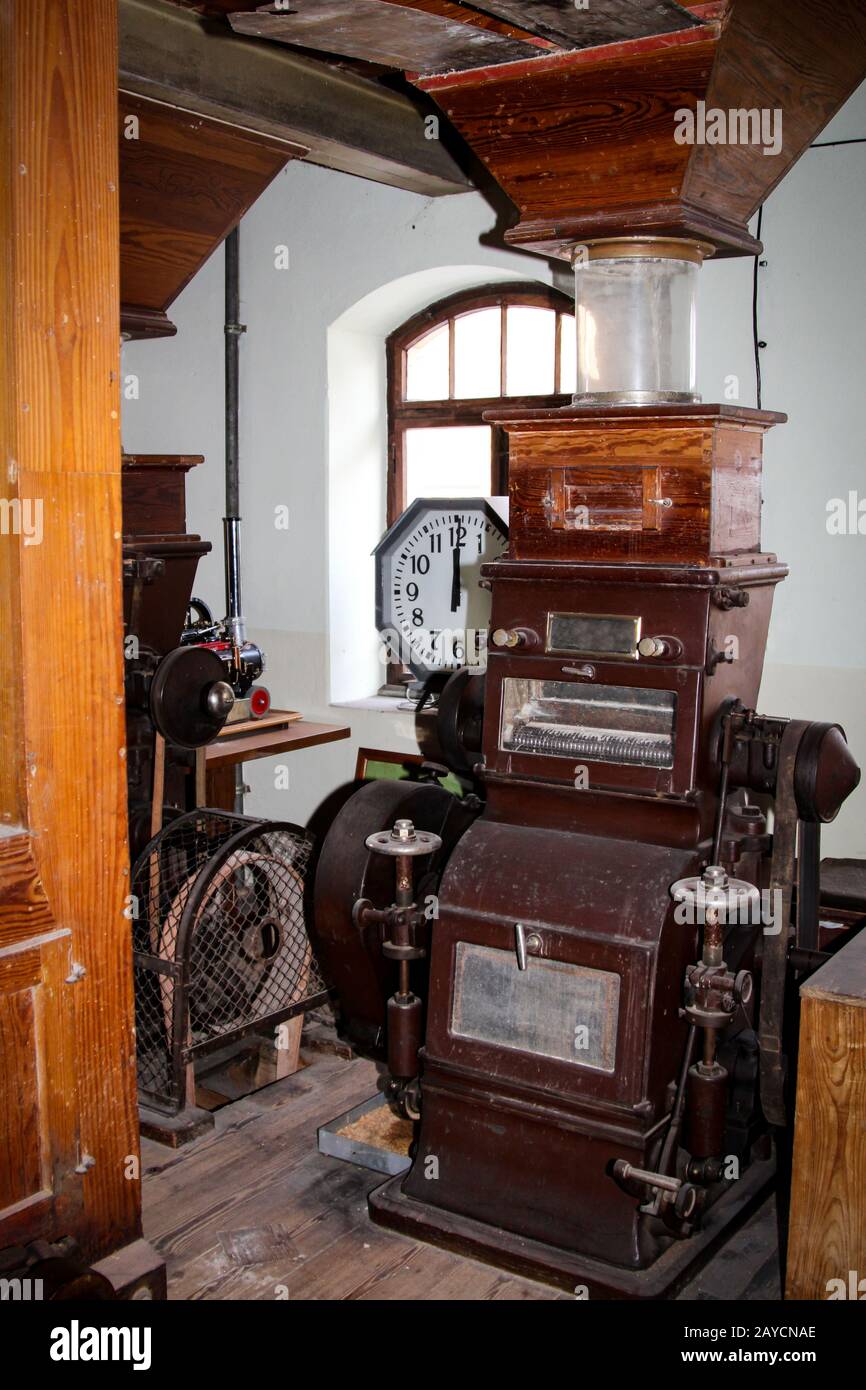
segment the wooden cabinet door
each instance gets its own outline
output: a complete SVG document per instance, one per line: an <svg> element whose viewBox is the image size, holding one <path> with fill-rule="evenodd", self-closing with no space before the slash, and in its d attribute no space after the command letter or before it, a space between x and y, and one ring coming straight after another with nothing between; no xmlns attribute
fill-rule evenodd
<svg viewBox="0 0 866 1390"><path fill-rule="evenodd" d="M74 1171L82 1162L75 1091L76 1080L71 1043L73 1037L72 994L75 984L71 933L66 929L45 930L16 941L12 909L33 910L34 903L14 903L7 896L0 922L0 1189L0 1247L75 1229L80 1221L81 1176ZM26 839L7 840L0 851L0 873L12 863L29 860Z"/></svg>

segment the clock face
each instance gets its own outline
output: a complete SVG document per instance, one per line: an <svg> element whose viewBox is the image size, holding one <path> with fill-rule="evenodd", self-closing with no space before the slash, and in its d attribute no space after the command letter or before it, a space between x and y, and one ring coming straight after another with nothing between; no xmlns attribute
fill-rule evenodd
<svg viewBox="0 0 866 1390"><path fill-rule="evenodd" d="M483 666L490 612L490 593L479 586L481 564L499 558L507 545L507 526L484 499L429 500L417 498L377 546L377 624L388 646L392 660L406 664L420 677L465 666Z"/></svg>

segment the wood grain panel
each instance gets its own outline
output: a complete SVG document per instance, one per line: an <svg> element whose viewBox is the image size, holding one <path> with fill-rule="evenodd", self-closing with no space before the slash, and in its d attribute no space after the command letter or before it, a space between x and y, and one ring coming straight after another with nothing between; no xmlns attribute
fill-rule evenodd
<svg viewBox="0 0 866 1390"><path fill-rule="evenodd" d="M0 955L0 994L13 995L19 992L28 990L41 983L41 964L38 949L28 950L17 950Z"/></svg>
<svg viewBox="0 0 866 1390"><path fill-rule="evenodd" d="M683 190L684 198L700 208L724 211L745 223L866 75L866 9L861 0L787 0L783 6L776 0L734 0L706 95L707 108L782 110L782 153L766 156L761 149L747 145L695 146Z"/></svg>
<svg viewBox="0 0 866 1390"><path fill-rule="evenodd" d="M543 57L501 69L419 78L418 85L432 94L517 207L520 217L506 239L545 254L568 256L577 242L620 234L685 235L710 241L722 254L753 254L758 248L747 228L748 219L866 74L866 11L861 0L796 0L781 7L775 0L733 0L717 21L689 29ZM691 144L684 141L683 112L697 113L699 101L710 111L782 111L782 150L773 154L762 142L707 144L696 128Z"/></svg>
<svg viewBox="0 0 866 1390"><path fill-rule="evenodd" d="M497 412L496 417L510 435L510 553L515 559L636 560L707 563L760 550L762 432L767 424L749 423L748 412L734 412L731 420L720 420L710 411L702 426L696 419L702 407L681 408L680 415L638 423L625 412L611 418L605 428L575 412Z"/></svg>
<svg viewBox="0 0 866 1390"><path fill-rule="evenodd" d="M513 39L518 39L537 47L553 47L550 41L540 38L518 24L510 23L467 4L455 3L451 0L390 0L390 3L440 16L455 22L467 23ZM207 15L228 15L265 9L259 0L170 0L182 8L192 9Z"/></svg>
<svg viewBox="0 0 866 1390"><path fill-rule="evenodd" d="M23 736L23 721L17 681L3 680L0 684L0 837L22 825L25 817L25 797L22 759L17 755ZM15 335L7 331L8 322L0 304L0 429L4 459L15 460L15 423L18 412L16 377ZM6 29L0 29L0 180L11 176L15 151L12 126L14 69L11 46ZM13 535L0 535L0 593L6 630L13 634L20 630L20 603L18 573L18 545ZM15 224L13 202L0 191L0 245L6 248L13 244ZM20 505L16 473L12 463L0 469L0 505ZM8 293L12 289L0 268L1 294ZM8 16L0 9L0 24L4 24Z"/></svg>
<svg viewBox="0 0 866 1390"><path fill-rule="evenodd" d="M17 25L26 9L28 33L26 71L15 70L10 95L16 102L11 118L12 144L20 155L6 188L12 200L15 277L12 309L16 316L13 418L17 441L11 457L32 473L61 466L75 472L97 471L115 448L118 428L116 352L94 359L89 320L93 305L118 294L117 246L103 234L117 216L117 163L113 129L94 117L91 83L105 45L97 31L107 0L97 0L84 33L74 7L42 0L28 5L6 0L3 17ZM31 493L19 482L19 496L39 497L38 487ZM73 68L69 54L74 46L79 57ZM29 557L39 547L23 551Z"/></svg>
<svg viewBox="0 0 866 1390"><path fill-rule="evenodd" d="M521 221L506 234L511 242L555 249L557 244L629 227L650 208L658 224L674 230L684 219L679 195L688 167L691 149L674 141L676 111L695 108L710 79L717 35L714 28L674 35L668 45L657 39L654 50L637 43L626 52L607 50L557 55L477 75L421 80L517 207Z"/></svg>
<svg viewBox="0 0 866 1390"><path fill-rule="evenodd" d="M644 529L644 476L649 470L634 466L603 467L585 466L579 469L563 468L550 471L547 491L551 499L549 522L552 528L560 530L575 526L578 510L583 509L586 519L580 522L582 528L591 531L624 531Z"/></svg>
<svg viewBox="0 0 866 1390"><path fill-rule="evenodd" d="M33 1197L46 1187L44 1171L44 1141L42 1132L38 1069L40 1042L37 1036L35 989L41 981L41 964L38 951L0 959L0 1056L4 1060L0 1072L0 1211Z"/></svg>
<svg viewBox="0 0 866 1390"><path fill-rule="evenodd" d="M56 0L3 0L2 167L0 195L8 238L0 270L0 325L13 371L1 425L3 457L13 460L17 493L43 504L41 542L29 545L19 536L2 582L16 593L14 647L20 722L13 750L21 791L20 808L48 911L67 936L43 945L36 1064L50 1102L43 1137L50 1191L45 1200L0 1219L0 1246L35 1235L75 1235L88 1256L97 1258L139 1234L138 1187L124 1176L124 1160L137 1151L130 941L123 909L128 880L121 640L117 87L116 0L89 0L87 7ZM25 928L7 935L7 950L34 945ZM80 1146L96 1160L87 1173L75 1174ZM86 971L77 984L65 984L73 959Z"/></svg>
<svg viewBox="0 0 866 1390"><path fill-rule="evenodd" d="M389 3L400 5L440 16L455 22L468 23L477 28L485 29L509 38L520 40L534 47L549 49L557 47L554 43L531 32L529 28L523 27L524 17L517 23L511 23L478 9L473 5L454 3L449 0L389 0Z"/></svg>
<svg viewBox="0 0 866 1390"><path fill-rule="evenodd" d="M260 11L228 16L235 32L415 72L430 73L478 68L489 65L519 61L538 49L489 29L446 17L437 11L372 0L293 0L290 12Z"/></svg>
<svg viewBox="0 0 866 1390"><path fill-rule="evenodd" d="M0 1054L4 1059L0 1077L0 1232L9 1243L75 1229L81 1222L81 1185L73 1171L79 1157L74 1067L68 1041L74 1027L70 987L64 982L71 969L70 933L56 931L31 941L26 949L4 948L0 953Z"/></svg>
<svg viewBox="0 0 866 1390"><path fill-rule="evenodd" d="M205 461L203 456L124 455L122 467L122 503L124 536L149 536L182 534L186 532L185 478L189 470Z"/></svg>
<svg viewBox="0 0 866 1390"><path fill-rule="evenodd" d="M514 23L497 17L494 11L506 9L507 5L485 4L481 10L474 5L454 3L449 0L389 0L394 4L398 4L468 23L513 37L541 44L551 44L550 40L540 39L525 26L535 12L545 7L530 0L528 4L516 2L510 5L517 15ZM679 10L699 20L716 19L723 13L728 0L720 0L677 6L666 0L664 5L657 4L655 0L643 0L642 32L646 33L655 28L653 11L666 11L670 17L664 21L672 29L682 22ZM170 0L177 6L211 16L221 16L264 9L260 0ZM601 0L604 9L621 28L624 22L620 16L625 9L635 12L635 0ZM560 7L573 4L573 0L560 0ZM583 21L594 17L584 12ZM609 41L595 38L594 42Z"/></svg>
<svg viewBox="0 0 866 1390"><path fill-rule="evenodd" d="M483 0L484 7L501 18L523 24L567 48L589 48L653 34L663 34L693 27L699 23L698 19L673 0L591 0L588 6L577 8L573 0Z"/></svg>
<svg viewBox="0 0 866 1390"><path fill-rule="evenodd" d="M121 293L124 328L132 338L174 331L166 321L166 309L289 160L307 153L304 148L257 133L245 131L156 102L122 93L119 106Z"/></svg>
<svg viewBox="0 0 866 1390"><path fill-rule="evenodd" d="M55 924L38 872L29 836L25 834L0 836L0 949L14 942L21 942L27 937L51 930Z"/></svg>
<svg viewBox="0 0 866 1390"><path fill-rule="evenodd" d="M351 733L350 727L309 722L305 720L299 720L285 729L262 733L254 738L255 757L274 756L348 738ZM250 741L243 736L219 738L206 747L205 753L208 775L214 769L245 762L250 755Z"/></svg>
<svg viewBox="0 0 866 1390"><path fill-rule="evenodd" d="M829 1281L841 1279L845 1298L851 1298L850 1272L854 1271L855 1297L862 1298L866 1285L857 1290L859 1280L866 1278L866 1067L866 934L859 934L801 988L801 1022L786 1298L827 1300L831 1290L840 1293Z"/></svg>
<svg viewBox="0 0 866 1390"><path fill-rule="evenodd" d="M714 431L711 451L714 460L710 547L712 553L741 552L760 549L762 450L762 435L757 431L728 428Z"/></svg>

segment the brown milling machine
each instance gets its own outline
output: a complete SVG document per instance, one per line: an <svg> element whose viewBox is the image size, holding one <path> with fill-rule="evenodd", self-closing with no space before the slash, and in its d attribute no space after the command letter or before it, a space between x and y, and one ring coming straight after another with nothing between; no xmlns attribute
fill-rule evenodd
<svg viewBox="0 0 866 1390"><path fill-rule="evenodd" d="M521 211L510 242L574 261L579 390L570 408L497 411L510 440L510 553L483 570L492 591L491 649L485 677L454 676L440 703L441 749L469 790L461 799L434 785L372 784L354 795L334 822L321 854L316 886L317 929L349 1037L388 1065L391 1099L417 1121L412 1168L370 1195L374 1221L596 1297L660 1297L670 1294L767 1192L778 1166L784 1208L796 1063L797 985L844 935L819 908L819 824L832 820L860 778L841 728L756 713L773 595L787 568L760 547L763 436L785 416L732 404L703 404L695 392L695 296L700 264L709 255L756 255L747 220L864 74L866 7L801 2L781 7L735 0L724 21L670 35L422 81ZM775 158L754 145L677 144L674 109L781 107L785 138Z"/></svg>

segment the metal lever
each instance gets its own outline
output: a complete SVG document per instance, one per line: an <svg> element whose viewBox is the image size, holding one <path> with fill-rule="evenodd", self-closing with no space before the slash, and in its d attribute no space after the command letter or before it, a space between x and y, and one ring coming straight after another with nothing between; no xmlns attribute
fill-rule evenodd
<svg viewBox="0 0 866 1390"><path fill-rule="evenodd" d="M520 922L515 925L515 946L519 971L525 971L527 968L527 959L525 935L524 928Z"/></svg>
<svg viewBox="0 0 866 1390"><path fill-rule="evenodd" d="M525 971L528 967L528 955L539 951L542 945L541 938L535 933L530 933L527 937L523 923L515 923L515 947L519 971Z"/></svg>
<svg viewBox="0 0 866 1390"><path fill-rule="evenodd" d="M670 1175L638 1168L621 1159L614 1162L612 1169L613 1178L621 1184L632 1184L647 1187L655 1199L640 1209L650 1214L664 1216L669 1213L680 1222L687 1222L694 1216L698 1201L698 1191L694 1185Z"/></svg>

